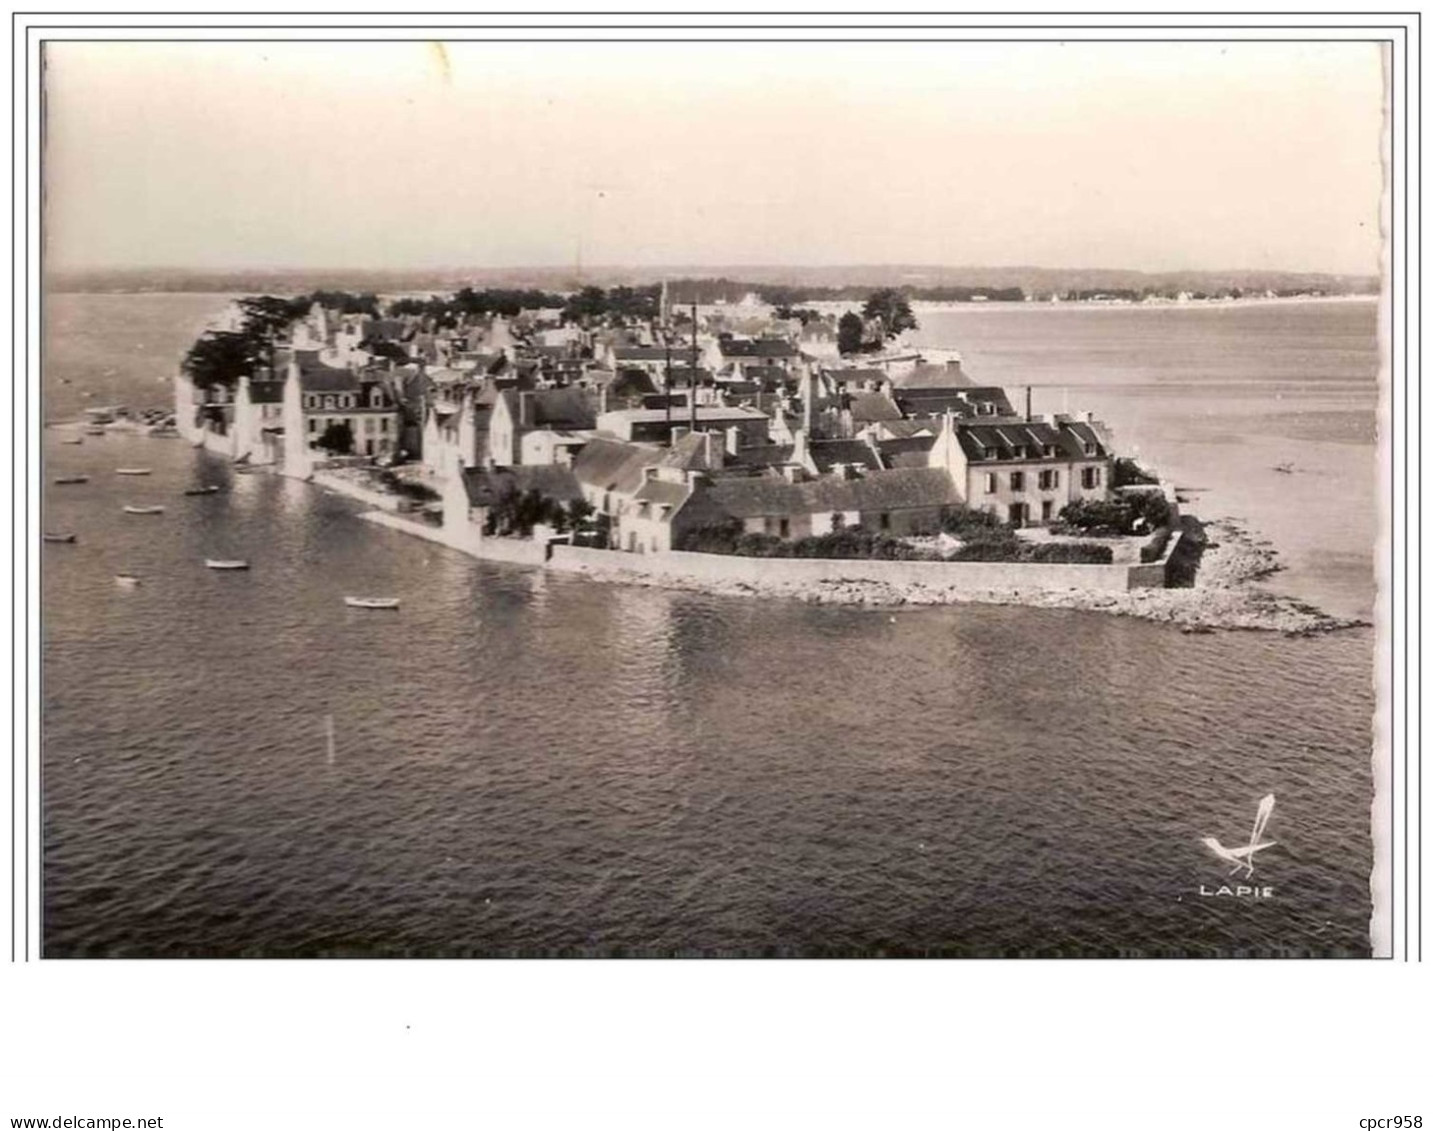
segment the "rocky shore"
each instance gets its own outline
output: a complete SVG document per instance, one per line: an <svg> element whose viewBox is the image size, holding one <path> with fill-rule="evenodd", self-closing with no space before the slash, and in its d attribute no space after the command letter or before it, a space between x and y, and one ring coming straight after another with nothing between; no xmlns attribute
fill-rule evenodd
<svg viewBox="0 0 1433 1131"><path fill-rule="evenodd" d="M759 582L703 582L658 578L618 568L584 567L584 575L615 582L732 595L786 598L821 604L886 607L977 603L1096 611L1171 623L1190 633L1236 630L1276 631L1291 635L1309 635L1364 625L1368 622L1331 617L1313 606L1263 588L1259 582L1280 570L1276 551L1232 519L1188 524L1185 533L1196 561L1181 563L1195 575L1188 587L1136 590L1120 593L1068 589L1052 590L1013 586L1006 589L972 590L915 584L899 586L869 581L836 581L798 584L779 580Z"/></svg>

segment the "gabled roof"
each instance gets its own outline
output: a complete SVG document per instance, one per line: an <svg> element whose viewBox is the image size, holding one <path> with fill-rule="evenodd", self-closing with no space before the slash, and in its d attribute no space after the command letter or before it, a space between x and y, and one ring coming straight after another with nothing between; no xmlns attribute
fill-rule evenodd
<svg viewBox="0 0 1433 1131"><path fill-rule="evenodd" d="M963 502L958 487L944 468L877 470L855 479L818 479L793 484L777 477L720 478L697 492L690 517L727 515L734 518L781 517L840 511L870 513L952 506Z"/></svg>
<svg viewBox="0 0 1433 1131"><path fill-rule="evenodd" d="M894 399L906 417L941 415L948 411L963 419L981 415L998 416L1015 416L1015 411L1002 387L946 386L914 388L901 387L894 391Z"/></svg>
<svg viewBox="0 0 1433 1131"><path fill-rule="evenodd" d="M1108 454L1095 431L1087 425L1063 424L1054 426L1043 421L1015 421L986 424L963 422L956 426L957 439L968 460L975 463L1008 460L1042 461L1093 458L1085 455L1083 445L1087 442L1095 442L1098 456ZM1054 455L1045 455L1048 449L1054 449Z"/></svg>
<svg viewBox="0 0 1433 1131"><path fill-rule="evenodd" d="M598 490L630 494L641 485L645 467L657 465L664 453L664 449L650 445L642 445L601 437L592 439L579 451L574 460L572 470L580 483Z"/></svg>
<svg viewBox="0 0 1433 1131"><path fill-rule="evenodd" d="M886 467L896 468L926 467L929 463L929 456L937 438L933 434L927 436L881 440L876 445Z"/></svg>
<svg viewBox="0 0 1433 1131"><path fill-rule="evenodd" d="M712 470L721 468L723 458L718 454L711 458L713 446L719 453L724 450L724 437L719 434L704 432L689 432L673 442L660 459L661 466L686 470Z"/></svg>
<svg viewBox="0 0 1433 1131"><path fill-rule="evenodd" d="M831 440L812 440L807 449L820 474L829 473L835 465L843 465L851 467L862 466L872 470L879 469L882 465L878 455L864 441L835 439Z"/></svg>
<svg viewBox="0 0 1433 1131"><path fill-rule="evenodd" d="M902 419L902 410L886 393L857 393L852 396L850 402L851 421L856 424L876 423Z"/></svg>
<svg viewBox="0 0 1433 1131"><path fill-rule="evenodd" d="M587 430L595 427L596 412L594 402L585 391L577 388L564 387L544 390L524 390L504 389L498 396L505 402L513 420L531 428L548 428L562 430ZM521 414L524 400L528 406L529 418L523 422Z"/></svg>
<svg viewBox="0 0 1433 1131"><path fill-rule="evenodd" d="M685 501L692 491L687 485L653 478L644 481L632 497L637 502L651 502L676 507Z"/></svg>
<svg viewBox="0 0 1433 1131"><path fill-rule="evenodd" d="M319 352L315 350L294 350L293 357L297 360L300 372L299 379L302 390L306 392L357 392L360 386L358 376L349 369L329 366L320 359Z"/></svg>

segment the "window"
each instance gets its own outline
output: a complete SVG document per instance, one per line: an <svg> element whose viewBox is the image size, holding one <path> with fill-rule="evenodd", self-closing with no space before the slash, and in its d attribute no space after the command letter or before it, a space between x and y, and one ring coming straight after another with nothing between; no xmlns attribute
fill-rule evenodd
<svg viewBox="0 0 1433 1131"><path fill-rule="evenodd" d="M886 530L890 529L891 523L891 515L887 512L881 512L879 521L881 530Z"/></svg>
<svg viewBox="0 0 1433 1131"><path fill-rule="evenodd" d="M1010 487L1012 491L1019 492L1024 490L1024 472L1011 472L1010 481Z"/></svg>
<svg viewBox="0 0 1433 1131"><path fill-rule="evenodd" d="M1044 470L1039 473L1039 488L1043 490L1049 490L1059 487L1059 472L1056 470Z"/></svg>
<svg viewBox="0 0 1433 1131"><path fill-rule="evenodd" d="M310 417L308 421L308 428L309 432L316 432L317 428L317 418Z"/></svg>
<svg viewBox="0 0 1433 1131"><path fill-rule="evenodd" d="M1100 486L1101 478L1100 468L1096 467L1087 467L1082 469L1082 486L1087 489L1095 488Z"/></svg>
<svg viewBox="0 0 1433 1131"><path fill-rule="evenodd" d="M985 478L985 494L995 494L998 488L998 479L996 473L986 473Z"/></svg>
<svg viewBox="0 0 1433 1131"><path fill-rule="evenodd" d="M383 433L388 433L390 421L388 417L383 417L380 422L380 431Z"/></svg>
<svg viewBox="0 0 1433 1131"><path fill-rule="evenodd" d="M1093 456L1097 455L1097 446L1094 442L1084 442L1084 454L1087 456Z"/></svg>
<svg viewBox="0 0 1433 1131"><path fill-rule="evenodd" d="M788 537L790 524L788 518L781 518L779 525L779 533L782 538Z"/></svg>

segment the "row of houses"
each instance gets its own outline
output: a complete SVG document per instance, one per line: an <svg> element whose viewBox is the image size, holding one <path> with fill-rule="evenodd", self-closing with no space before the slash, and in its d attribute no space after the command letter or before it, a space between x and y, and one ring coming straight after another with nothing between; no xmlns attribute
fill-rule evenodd
<svg viewBox="0 0 1433 1131"><path fill-rule="evenodd" d="M182 372L175 380L179 428L241 460L282 463L288 473L304 475L336 445L385 463L406 461L441 493L445 524L484 523L492 509L513 492L535 491L559 502L583 499L604 517L613 547L635 552L663 552L702 526L737 523L743 531L793 539L853 526L903 535L933 532L953 507L983 509L1016 526L1051 522L1071 501L1110 497L1114 454L1107 428L1087 415L1034 416L1028 396L1021 412L1002 388L978 385L965 374L957 354L890 350L847 365L808 349L799 325L740 337L698 320L624 330L571 326L545 311L521 319L478 318L439 330L419 320L340 315L317 308L295 323L268 360L232 387L196 388Z"/></svg>

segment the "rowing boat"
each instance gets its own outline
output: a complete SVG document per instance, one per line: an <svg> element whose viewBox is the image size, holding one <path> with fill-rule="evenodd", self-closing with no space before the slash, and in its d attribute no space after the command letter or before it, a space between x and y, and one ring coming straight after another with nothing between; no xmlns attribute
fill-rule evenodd
<svg viewBox="0 0 1433 1131"><path fill-rule="evenodd" d="M88 475L72 475L59 477L54 480L56 485L67 485L88 483L89 479Z"/></svg>
<svg viewBox="0 0 1433 1131"><path fill-rule="evenodd" d="M126 514L143 515L154 515L163 513L165 507L158 505L137 506L131 505L124 505L123 510Z"/></svg>
<svg viewBox="0 0 1433 1131"><path fill-rule="evenodd" d="M66 534L45 532L42 536L43 541L47 543L75 543L77 540L77 535L73 533Z"/></svg>
<svg viewBox="0 0 1433 1131"><path fill-rule="evenodd" d="M134 575L126 574L119 574L115 575L115 583L124 587L133 587L140 585L140 578Z"/></svg>
<svg viewBox="0 0 1433 1131"><path fill-rule="evenodd" d="M151 468L118 468L115 473L120 475L135 476L142 476L151 474Z"/></svg>
<svg viewBox="0 0 1433 1131"><path fill-rule="evenodd" d="M207 568L214 570L246 570L250 568L247 560L235 560L205 559L205 564Z"/></svg>
<svg viewBox="0 0 1433 1131"><path fill-rule="evenodd" d="M398 609L400 603L398 598L382 598L345 596L344 600L346 605L353 608L394 610Z"/></svg>
<svg viewBox="0 0 1433 1131"><path fill-rule="evenodd" d="M212 494L219 492L221 486L212 484L187 489L183 492L187 496L196 496Z"/></svg>

